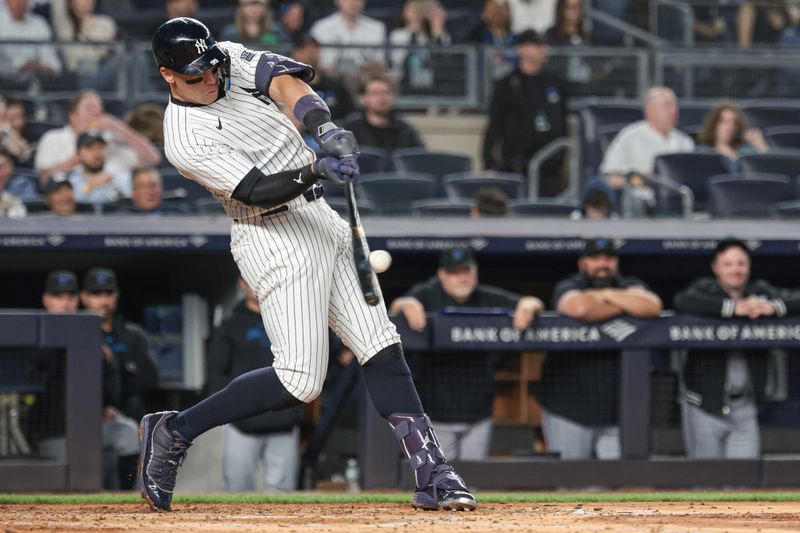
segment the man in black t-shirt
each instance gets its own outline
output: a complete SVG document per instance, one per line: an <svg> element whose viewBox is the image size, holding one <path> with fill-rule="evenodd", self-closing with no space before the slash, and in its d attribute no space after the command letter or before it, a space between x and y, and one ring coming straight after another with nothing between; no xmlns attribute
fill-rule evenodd
<svg viewBox="0 0 800 533"><path fill-rule="evenodd" d="M502 360L502 354L470 351L466 352L443 351L409 354L409 364L414 374L420 396L435 427L440 446L449 459L480 460L488 455L491 436L494 370ZM450 307L514 308L513 327L518 330L527 329L536 314L545 307L538 298L518 295L499 288L479 284L477 264L472 251L465 247L455 247L442 252L437 274L428 280L416 285L404 296L391 303L390 314L402 313L413 330L422 331L426 325L426 313Z"/></svg>
<svg viewBox="0 0 800 533"><path fill-rule="evenodd" d="M589 459L594 455L600 459L614 459L620 456L619 428L617 415L619 379L619 351L579 351L549 353L543 365L538 398L543 407L542 422L546 442L549 450L560 454L562 459ZM657 317L662 309L662 302L640 279L620 276L617 251L610 239L592 239L586 241L582 254L578 261L579 273L570 276L558 283L553 294L553 307L562 314L583 322L604 321L623 314L639 318Z"/></svg>

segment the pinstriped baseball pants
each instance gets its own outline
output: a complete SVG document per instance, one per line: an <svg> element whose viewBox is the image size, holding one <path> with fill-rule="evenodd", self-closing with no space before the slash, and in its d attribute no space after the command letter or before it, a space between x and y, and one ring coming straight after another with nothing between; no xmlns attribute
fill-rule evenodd
<svg viewBox="0 0 800 533"><path fill-rule="evenodd" d="M234 222L231 235L231 250L242 276L253 289L259 300L264 325L272 344L274 359L273 367L279 379L289 392L302 402L310 402L320 394L327 370L329 354L328 331L329 326L354 353L362 366L379 351L400 341L394 325L388 318L383 302L374 307L367 305L363 298L354 264L350 227L321 199L309 203L301 196L288 203L288 211L250 222Z"/></svg>

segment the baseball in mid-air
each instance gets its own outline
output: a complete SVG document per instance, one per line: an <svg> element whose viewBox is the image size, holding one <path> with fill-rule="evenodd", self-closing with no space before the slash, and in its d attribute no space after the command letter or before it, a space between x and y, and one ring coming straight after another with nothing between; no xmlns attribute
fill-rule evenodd
<svg viewBox="0 0 800 533"><path fill-rule="evenodd" d="M369 259L370 264L376 273L383 273L391 266L392 258L388 251L382 250L375 250L370 252Z"/></svg>

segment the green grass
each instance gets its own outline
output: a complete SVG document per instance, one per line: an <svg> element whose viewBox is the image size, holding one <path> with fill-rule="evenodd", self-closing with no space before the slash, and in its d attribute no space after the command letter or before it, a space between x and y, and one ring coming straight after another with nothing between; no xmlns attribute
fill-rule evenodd
<svg viewBox="0 0 800 533"><path fill-rule="evenodd" d="M774 491L751 491L695 492L541 492L477 493L479 502L490 503L594 503L617 502L764 502L800 501L800 492ZM405 493L290 493L286 494L189 494L177 495L173 501L177 503L291 503L299 504L312 503L409 503L410 495ZM121 504L142 502L137 493L100 493L96 494L0 494L0 505L19 504Z"/></svg>

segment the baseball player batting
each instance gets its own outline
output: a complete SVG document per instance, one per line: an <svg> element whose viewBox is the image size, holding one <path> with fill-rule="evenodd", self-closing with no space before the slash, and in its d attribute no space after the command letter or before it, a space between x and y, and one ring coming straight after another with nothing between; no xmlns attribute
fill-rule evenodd
<svg viewBox="0 0 800 533"><path fill-rule="evenodd" d="M448 465L411 379L396 329L387 316L384 305L367 306L359 286L349 226L325 203L319 180L326 179L340 186L347 180L358 179L358 146L352 133L336 126L324 101L306 84L315 74L311 67L274 53L252 51L237 43L215 41L205 25L191 18L175 18L159 26L153 39L153 52L161 75L170 87L170 100L164 119L164 141L167 158L184 176L205 186L221 203L232 218L231 251L241 273L257 295L274 356L274 365L247 373L233 380L226 388L182 412L171 411L147 414L140 423L141 446L139 470L143 496L152 510L170 510L178 470L195 438L212 428L272 410L279 410L313 400L321 393L328 362L328 327L332 328L359 359L373 405L389 423L413 471L416 483L412 504L415 508L473 510L477 503L460 476ZM282 102L315 136L324 154L319 158L305 145L296 129L275 103Z"/></svg>

